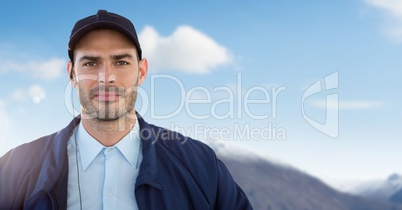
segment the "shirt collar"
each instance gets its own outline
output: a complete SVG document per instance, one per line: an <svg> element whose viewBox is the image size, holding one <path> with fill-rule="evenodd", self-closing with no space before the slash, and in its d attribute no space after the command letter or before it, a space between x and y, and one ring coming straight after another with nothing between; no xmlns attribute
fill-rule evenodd
<svg viewBox="0 0 402 210"><path fill-rule="evenodd" d="M77 129L76 133L78 148L80 154L81 160L81 164L84 172L92 162L102 150L106 147L100 143L87 132L83 126L81 121ZM118 149L132 166L137 169L139 165L138 160L140 149L141 141L140 143L139 126L137 118L133 128L133 129L125 136L115 145L112 147L117 147Z"/></svg>
<svg viewBox="0 0 402 210"><path fill-rule="evenodd" d="M121 140L115 145L123 155L126 159L134 168L138 168L139 166L139 160L138 156L139 156L141 142L140 138L140 134L139 132L140 130L137 118L136 121L132 130Z"/></svg>

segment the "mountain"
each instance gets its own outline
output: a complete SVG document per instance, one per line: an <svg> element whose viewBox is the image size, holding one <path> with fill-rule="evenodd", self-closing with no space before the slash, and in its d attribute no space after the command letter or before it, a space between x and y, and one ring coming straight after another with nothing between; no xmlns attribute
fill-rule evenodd
<svg viewBox="0 0 402 210"><path fill-rule="evenodd" d="M395 203L402 204L402 189L392 195L389 199L389 201Z"/></svg>
<svg viewBox="0 0 402 210"><path fill-rule="evenodd" d="M391 174L387 179L383 180L377 180L365 182L353 187L353 188L346 190L353 194L359 195L367 198L382 201L390 201L396 203L402 203L402 176L397 174Z"/></svg>
<svg viewBox="0 0 402 210"><path fill-rule="evenodd" d="M241 187L247 195L255 210L341 210L402 210L402 206L385 202L377 201L349 194L339 192L324 183L318 179L307 174L290 166L275 160L268 159L244 148L223 142L213 141L215 142L207 142L215 151L219 159L223 161L230 171L236 181Z"/></svg>

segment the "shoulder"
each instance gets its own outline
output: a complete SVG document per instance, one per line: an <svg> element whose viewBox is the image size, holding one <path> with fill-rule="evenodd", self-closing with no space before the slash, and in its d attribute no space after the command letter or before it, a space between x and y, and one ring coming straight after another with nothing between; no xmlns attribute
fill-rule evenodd
<svg viewBox="0 0 402 210"><path fill-rule="evenodd" d="M192 156L196 155L199 159L200 154L201 155L211 156L209 157L215 158L215 154L213 150L206 144L200 141L184 135L178 132L150 124L150 126L154 132L154 142L157 147L163 147L178 155L183 156Z"/></svg>
<svg viewBox="0 0 402 210"><path fill-rule="evenodd" d="M0 159L0 168L7 165L12 165L17 166L24 168L23 166L32 166L32 163L44 158L43 157L45 152L50 145L51 141L54 137L55 133L50 135L39 138L28 143L23 144L11 150L2 157Z"/></svg>
<svg viewBox="0 0 402 210"><path fill-rule="evenodd" d="M3 173L11 174L9 173L14 172L28 171L36 166L44 163L44 161L53 161L46 159L50 156L58 156L64 154L66 149L67 142L70 136L75 125L79 119L77 118L65 128L59 131L49 135L41 137L28 143L19 146L11 150L0 158L0 174L4 175Z"/></svg>
<svg viewBox="0 0 402 210"><path fill-rule="evenodd" d="M9 209L8 207L13 206L16 208L22 207L25 199L36 194L41 189L47 189L53 185L65 166L67 147L67 143L74 126L77 122L74 123L63 129L58 132L45 136L25 144L19 146L11 150L0 158L0 209Z"/></svg>
<svg viewBox="0 0 402 210"><path fill-rule="evenodd" d="M0 208L7 208L4 205L15 203L19 205L23 203L24 197L28 196L32 191L38 178L42 166L46 159L46 149L50 135L19 146L11 150L0 158Z"/></svg>
<svg viewBox="0 0 402 210"><path fill-rule="evenodd" d="M151 124L140 122L141 138L144 144L153 144L157 153L158 159L167 157L172 158L178 160L188 168L207 167L210 169L214 169L210 167L216 166L218 160L214 151L206 144L200 141L187 136L182 135L181 133L164 128Z"/></svg>

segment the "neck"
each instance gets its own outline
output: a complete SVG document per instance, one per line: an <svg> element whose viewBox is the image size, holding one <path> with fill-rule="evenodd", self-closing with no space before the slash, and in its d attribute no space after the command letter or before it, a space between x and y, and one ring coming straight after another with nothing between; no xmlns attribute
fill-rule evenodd
<svg viewBox="0 0 402 210"><path fill-rule="evenodd" d="M124 116L116 120L110 121L105 121L97 119L94 119L90 117L83 115L82 120L83 126L88 133L99 142L103 145L107 147L113 146L121 140L125 136L130 132L134 125L136 119L132 119L128 117Z"/></svg>

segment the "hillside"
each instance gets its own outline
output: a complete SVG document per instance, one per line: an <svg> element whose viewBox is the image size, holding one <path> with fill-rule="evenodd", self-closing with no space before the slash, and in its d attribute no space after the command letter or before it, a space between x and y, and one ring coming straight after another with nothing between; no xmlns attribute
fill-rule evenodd
<svg viewBox="0 0 402 210"><path fill-rule="evenodd" d="M318 179L300 171L292 167L274 160L273 161L242 148L225 143L212 142L208 144L216 151L217 155L226 165L231 172L235 180L243 189L249 198L254 208L258 210L274 209L283 210L360 210L402 210L402 206L398 206L394 204L378 201L339 192L324 183Z"/></svg>

